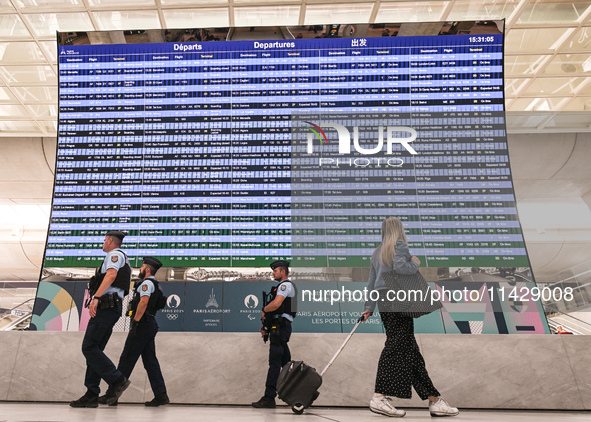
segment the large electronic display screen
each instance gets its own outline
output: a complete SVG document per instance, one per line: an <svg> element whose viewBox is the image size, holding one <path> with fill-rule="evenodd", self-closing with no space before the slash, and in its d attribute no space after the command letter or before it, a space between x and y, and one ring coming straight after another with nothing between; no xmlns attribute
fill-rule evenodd
<svg viewBox="0 0 591 422"><path fill-rule="evenodd" d="M298 39L282 40L59 46L59 125L56 179L44 267L95 267L102 259L101 244L107 229L126 230L125 249L136 266L142 256L157 256L169 267L260 267L275 259L314 256L304 262L309 266L363 267L380 241L381 220L394 214L404 221L413 253L423 258L426 266L529 267L517 213L508 157L503 98L503 33L471 35ZM292 167L303 160L343 146L335 122L348 129L351 154L317 160L316 165ZM313 199L317 218L313 233L299 230L302 219L292 219L300 203ZM312 150L298 149L294 142L303 131L314 136ZM293 242L293 236L314 233L314 245ZM358 142L354 135L372 127L372 140ZM375 147L382 135L384 148L367 155L369 142Z"/></svg>
<svg viewBox="0 0 591 422"><path fill-rule="evenodd" d="M301 332L346 332L362 310L362 301L335 300L335 293L349 291L362 293L367 284L371 255L381 241L381 223L392 215L403 221L412 254L421 258L421 272L445 303L441 311L418 320L417 333L548 333L519 222L509 161L504 108L503 21L257 28L223 28L124 32L125 44L91 44L106 41L110 34L59 34L59 113L56 174L51 217L42 275L31 327L38 330L84 330L90 315L83 306L87 279L103 259L102 245L106 231L117 229L128 233L122 247L136 269L145 256L155 256L165 264L157 275L170 299L158 318L163 331L257 331L261 291L270 288L270 261L287 258L293 267L290 277L302 292L296 328ZM378 318L374 317L360 331L381 332ZM122 318L117 329L125 330L129 322Z"/></svg>

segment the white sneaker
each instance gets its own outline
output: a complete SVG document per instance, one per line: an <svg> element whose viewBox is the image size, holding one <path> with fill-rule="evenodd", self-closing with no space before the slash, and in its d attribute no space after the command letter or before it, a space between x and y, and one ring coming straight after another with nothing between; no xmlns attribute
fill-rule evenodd
<svg viewBox="0 0 591 422"><path fill-rule="evenodd" d="M391 417L404 417L406 413L404 410L396 409L390 402L390 398L383 396L374 396L370 402L370 409L372 412L380 414Z"/></svg>
<svg viewBox="0 0 591 422"><path fill-rule="evenodd" d="M440 398L435 402L429 402L429 408L431 416L455 416L459 414L459 410L456 408L450 406L446 401Z"/></svg>

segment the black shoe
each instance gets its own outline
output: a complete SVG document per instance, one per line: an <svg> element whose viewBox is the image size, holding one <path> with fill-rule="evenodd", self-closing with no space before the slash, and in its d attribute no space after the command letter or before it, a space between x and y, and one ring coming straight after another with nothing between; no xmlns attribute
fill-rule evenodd
<svg viewBox="0 0 591 422"><path fill-rule="evenodd" d="M98 397L98 404L108 404L108 399L113 396L106 394L105 395ZM116 399L116 401L108 405L111 406L116 406L118 405L118 401Z"/></svg>
<svg viewBox="0 0 591 422"><path fill-rule="evenodd" d="M275 400L273 397L267 396L263 396L259 401L255 402L252 403L252 407L259 408L275 408L276 406Z"/></svg>
<svg viewBox="0 0 591 422"><path fill-rule="evenodd" d="M77 408L98 408L98 396L94 394L88 392L78 399L79 400L72 401L68 404L72 407Z"/></svg>
<svg viewBox="0 0 591 422"><path fill-rule="evenodd" d="M123 392L128 388L131 383L126 377L122 375L111 387L112 391L113 391L113 395L108 397L106 401L108 405L111 405L118 401Z"/></svg>
<svg viewBox="0 0 591 422"><path fill-rule="evenodd" d="M145 406L154 407L169 404L170 402L169 398L166 393L162 393L157 395L151 401L145 402Z"/></svg>

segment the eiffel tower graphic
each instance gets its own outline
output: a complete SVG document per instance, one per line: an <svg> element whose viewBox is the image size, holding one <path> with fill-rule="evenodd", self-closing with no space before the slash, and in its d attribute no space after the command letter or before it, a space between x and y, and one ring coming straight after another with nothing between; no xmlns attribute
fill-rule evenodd
<svg viewBox="0 0 591 422"><path fill-rule="evenodd" d="M211 306L218 308L219 306L215 298L214 290L212 287L212 291L208 301L205 306L207 307L205 308L213 307Z"/></svg>

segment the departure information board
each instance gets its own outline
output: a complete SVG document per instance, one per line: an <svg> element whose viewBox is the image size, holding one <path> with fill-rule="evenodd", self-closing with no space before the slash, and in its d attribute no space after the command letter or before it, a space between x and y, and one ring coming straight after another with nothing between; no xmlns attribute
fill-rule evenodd
<svg viewBox="0 0 591 422"><path fill-rule="evenodd" d="M373 249L379 244L381 222L386 216L399 215L408 231L412 253L425 258L426 266L529 266L517 213L508 157L503 99L503 38L502 34L438 36L108 45L59 46L59 106L58 149L53 205L45 259L46 267L91 267L104 259L101 246L106 230L117 229L128 232L124 248L131 259L154 255L171 267L264 267L272 260L297 256L311 266L367 266ZM365 158L346 169L326 160L322 169L317 156L322 148L340 148L341 139L334 122L348 128L353 159ZM295 204L312 201L317 225L309 229L292 220ZM366 155L370 144L355 141L355 134L373 130L374 148L382 125L383 154ZM313 135L313 148L294 155L296 139L311 140L302 130ZM296 234L314 236L313 241L291 245L293 228L303 229ZM316 162L302 168L302 157ZM376 167L376 157L385 159Z"/></svg>

